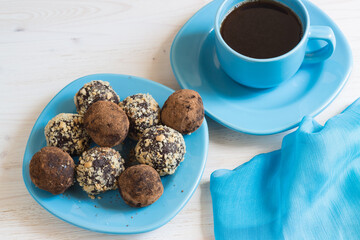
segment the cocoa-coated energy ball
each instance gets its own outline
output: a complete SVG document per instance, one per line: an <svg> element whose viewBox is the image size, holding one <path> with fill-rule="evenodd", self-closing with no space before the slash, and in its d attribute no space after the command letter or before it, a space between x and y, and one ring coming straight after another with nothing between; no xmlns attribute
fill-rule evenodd
<svg viewBox="0 0 360 240"><path fill-rule="evenodd" d="M55 195L63 193L67 189L74 183L74 171L75 165L73 160L69 154L62 150L56 147L43 147L39 152L35 153L30 162L29 168L30 170L30 177L33 183L38 187Z"/></svg>
<svg viewBox="0 0 360 240"><path fill-rule="evenodd" d="M146 129L160 123L160 108L158 104L152 96L148 94L139 93L128 97L123 100L122 103L124 110L128 117L130 122L130 126L129 135L133 140L138 140Z"/></svg>
<svg viewBox="0 0 360 240"><path fill-rule="evenodd" d="M83 115L92 104L98 101L110 101L116 103L114 104L119 104L120 100L119 96L116 93L112 88L108 82L99 80L95 80L85 84L76 94L74 98L74 102L76 106L77 110L79 114Z"/></svg>
<svg viewBox="0 0 360 240"><path fill-rule="evenodd" d="M104 101L98 101L90 106L90 107L86 112L84 116L84 124L85 128L90 136L96 144L100 146L107 147L112 147L117 145L121 143L126 137L128 133L129 129L129 121L127 116L123 110L116 104L112 102Z"/></svg>
<svg viewBox="0 0 360 240"><path fill-rule="evenodd" d="M159 174L151 167L147 165L142 164L136 165L126 169L120 176L118 182L119 191L125 203L133 207L144 207L152 204L160 198L163 193L163 186Z"/></svg>
<svg viewBox="0 0 360 240"><path fill-rule="evenodd" d="M195 91L186 89L182 89L175 92L167 99L162 109L161 114L161 119L162 123L178 131L183 134L189 134L197 130L201 125L203 121L204 117L204 109L203 102L199 94Z"/></svg>
<svg viewBox="0 0 360 240"><path fill-rule="evenodd" d="M57 147L65 151L71 155L80 155L84 151L89 148L91 140L84 127L83 121L83 117L78 114L64 113L59 114L49 121L45 128L45 135L48 146L52 146Z"/></svg>
<svg viewBox="0 0 360 240"><path fill-rule="evenodd" d="M142 136L137 144L135 148L135 152L136 158L139 163L146 164L154 168L161 176L173 174L180 163L184 160L184 156L186 151L185 142L183 136L178 132L166 126L158 125L147 129Z"/></svg>
<svg viewBox="0 0 360 240"><path fill-rule="evenodd" d="M89 150L84 152L79 159L79 163L76 169L77 176L77 180L82 188L86 192L90 195L95 195L104 192L108 190L112 190L117 188L117 179L120 173L124 171L124 161L119 152L111 148L103 147L94 147Z"/></svg>

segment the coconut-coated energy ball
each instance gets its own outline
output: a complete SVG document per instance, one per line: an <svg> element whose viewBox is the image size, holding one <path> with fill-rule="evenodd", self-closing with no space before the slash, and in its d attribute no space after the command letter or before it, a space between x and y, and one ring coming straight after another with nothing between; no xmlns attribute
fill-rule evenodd
<svg viewBox="0 0 360 240"><path fill-rule="evenodd" d="M161 176L173 174L176 170L180 163L184 160L184 156L186 151L185 142L183 136L177 131L166 126L158 125L147 129L142 136L137 144L135 148L135 152L136 158L139 163L146 164L154 168Z"/></svg>
<svg viewBox="0 0 360 240"><path fill-rule="evenodd" d="M49 192L55 195L63 193L67 189L74 183L74 171L75 165L73 160L69 154L62 150L56 147L43 147L39 152L35 153L30 162L29 169L30 173L30 177L35 186L39 188Z"/></svg>
<svg viewBox="0 0 360 240"><path fill-rule="evenodd" d="M146 129L160 123L160 109L159 105L151 95L147 94L140 93L128 97L123 100L122 103L123 108L128 117L130 122L130 126L129 135L133 140L138 140Z"/></svg>
<svg viewBox="0 0 360 240"><path fill-rule="evenodd" d="M71 155L80 155L84 151L89 148L91 141L90 137L86 131L84 127L83 121L83 117L78 114L64 113L59 114L49 121L45 128L45 135L48 146L52 146L57 147L65 151Z"/></svg>
<svg viewBox="0 0 360 240"><path fill-rule="evenodd" d="M111 148L103 147L94 147L83 153L79 159L79 163L76 169L77 176L77 180L82 188L86 192L90 195L95 195L104 192L108 190L112 190L117 188L117 180L120 174L120 173L124 171L124 161L119 152Z"/></svg>
<svg viewBox="0 0 360 240"><path fill-rule="evenodd" d="M174 92L165 102L161 112L161 120L163 124L168 126L178 131L183 134L189 134L197 130L201 125L203 121L204 117L204 109L203 102L199 94L195 91L187 89L183 89Z"/></svg>
<svg viewBox="0 0 360 240"><path fill-rule="evenodd" d="M112 102L104 101L98 101L90 106L90 107L86 112L84 116L84 124L85 128L90 136L94 142L100 146L107 147L112 147L117 145L123 142L127 135L129 130L129 121L127 116L123 110L116 104Z"/></svg>
<svg viewBox="0 0 360 240"><path fill-rule="evenodd" d="M160 198L163 193L163 186L159 175L156 170L147 165L141 164L127 168L120 176L118 182L118 186L120 194L125 202L127 204L133 207L144 207L152 204Z"/></svg>
<svg viewBox="0 0 360 240"><path fill-rule="evenodd" d="M109 101L119 105L120 99L119 97L110 85L109 82L99 80L95 80L85 84L76 94L74 98L74 102L76 106L77 110L79 114L83 115L92 104L98 101Z"/></svg>

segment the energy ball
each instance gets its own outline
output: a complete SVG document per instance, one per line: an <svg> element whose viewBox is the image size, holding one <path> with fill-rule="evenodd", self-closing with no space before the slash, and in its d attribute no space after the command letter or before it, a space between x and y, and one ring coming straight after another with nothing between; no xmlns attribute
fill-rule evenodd
<svg viewBox="0 0 360 240"><path fill-rule="evenodd" d="M35 186L39 188L49 192L55 195L63 193L67 189L74 183L74 171L75 165L73 160L69 154L62 150L56 147L44 147L32 157L29 167L30 171L30 177Z"/></svg>
<svg viewBox="0 0 360 240"><path fill-rule="evenodd" d="M80 155L84 151L89 148L91 140L84 127L83 120L83 116L76 114L62 113L59 114L49 121L45 128L45 135L48 146L52 146L57 147L65 151L71 155Z"/></svg>
<svg viewBox="0 0 360 240"><path fill-rule="evenodd" d="M169 175L173 174L180 163L184 160L184 156L186 151L185 142L182 135L178 132L166 126L158 125L150 128L146 130L140 139L135 148L135 152L136 158L139 163L146 164L152 167L162 176Z"/></svg>
<svg viewBox="0 0 360 240"><path fill-rule="evenodd" d="M123 110L116 104L112 102L104 101L98 101L90 106L90 107L84 116L84 124L85 128L94 142L100 146L107 147L112 147L117 145L121 143L126 137L128 133L129 129L129 121L127 116Z"/></svg>
<svg viewBox="0 0 360 240"><path fill-rule="evenodd" d="M163 193L163 186L159 175L156 170L151 167L147 165L141 164L126 169L120 176L118 182L119 191L125 203L133 207L144 207L150 205L159 199Z"/></svg>
<svg viewBox="0 0 360 240"><path fill-rule="evenodd" d="M199 94L195 91L186 89L182 89L175 92L167 99L162 109L161 114L161 119L162 123L178 131L183 134L189 134L197 130L201 125L203 121L204 117L204 108L202 100Z"/></svg>
<svg viewBox="0 0 360 240"><path fill-rule="evenodd" d="M144 94L140 93L128 97L123 100L122 105L124 110L128 117L130 122L130 126L129 135L133 140L138 140L146 129L151 127L160 123L160 108L158 104L153 97L149 94Z"/></svg>
<svg viewBox="0 0 360 240"><path fill-rule="evenodd" d="M82 188L86 192L90 195L95 195L104 192L108 190L112 190L117 188L117 180L120 174L120 173L124 171L124 161L119 152L118 152L111 148L103 147L96 147L84 152L79 159L79 163L76 169L77 176L77 180Z"/></svg>
<svg viewBox="0 0 360 240"><path fill-rule="evenodd" d="M109 101L119 105L120 99L119 97L116 93L112 88L108 82L99 80L95 80L88 83L83 86L76 94L74 98L74 102L76 106L77 110L79 114L83 115L92 104L98 101Z"/></svg>

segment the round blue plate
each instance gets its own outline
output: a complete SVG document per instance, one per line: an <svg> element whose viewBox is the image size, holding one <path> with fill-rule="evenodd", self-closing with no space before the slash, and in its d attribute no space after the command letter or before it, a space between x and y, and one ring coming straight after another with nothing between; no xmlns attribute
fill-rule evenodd
<svg viewBox="0 0 360 240"><path fill-rule="evenodd" d="M338 27L325 13L308 1L303 1L309 12L312 25L326 25L331 27L335 32L337 44L336 49L332 57L323 63L312 65L303 65L294 77L276 88L261 90L244 87L230 79L222 70L215 53L213 24L216 12L222 0L215 0L207 5L195 14L183 27L177 35L172 45L170 58L174 74L181 87L195 90L202 96L206 113L217 122L234 130L246 133L261 135L278 133L296 127L305 115L315 116L327 107L336 97L342 89L350 74L352 66L352 55L348 42ZM308 48L312 50L320 47L323 43L316 41L311 41Z"/></svg>
<svg viewBox="0 0 360 240"><path fill-rule="evenodd" d="M187 150L184 161L180 165L174 175L163 177L164 193L156 203L144 208L133 208L126 205L119 195L118 190L110 191L100 195L101 199L90 199L77 183L63 194L55 196L36 187L31 181L29 174L29 162L34 154L46 145L44 133L44 127L51 118L62 112L75 113L76 109L73 100L74 95L84 84L93 80L107 80L122 99L128 96L138 93L150 93L161 107L173 90L155 82L137 77L113 74L96 74L81 78L71 83L62 90L53 98L40 115L35 124L30 135L26 148L23 163L23 176L25 184L29 192L38 203L52 214L65 221L79 227L98 232L117 234L141 233L153 230L163 225L172 219L185 205L191 197L199 183L205 166L208 148L208 129L206 119L198 130L194 134L184 136ZM128 141L117 149L123 155L134 142Z"/></svg>

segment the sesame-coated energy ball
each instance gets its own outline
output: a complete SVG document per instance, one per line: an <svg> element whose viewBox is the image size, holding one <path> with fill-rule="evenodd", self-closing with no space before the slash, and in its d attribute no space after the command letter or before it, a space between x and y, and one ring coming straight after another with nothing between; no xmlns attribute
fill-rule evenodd
<svg viewBox="0 0 360 240"><path fill-rule="evenodd" d="M129 121L127 116L123 110L116 104L111 102L105 101L98 101L90 106L90 107L84 116L84 124L85 128L90 136L96 144L100 146L107 147L112 147L117 145L123 142L127 135L129 130Z"/></svg>
<svg viewBox="0 0 360 240"><path fill-rule="evenodd" d="M201 125L204 119L204 109L203 102L199 94L195 91L187 89L183 89L175 92L171 95L169 97L164 104L161 113L161 120L163 124L172 128L178 131L183 134L189 134L197 130Z"/></svg>
<svg viewBox="0 0 360 240"><path fill-rule="evenodd" d="M109 101L119 105L120 99L119 97L107 81L95 80L85 84L76 94L74 98L74 102L76 106L77 110L79 114L83 115L92 104L98 101Z"/></svg>
<svg viewBox="0 0 360 240"><path fill-rule="evenodd" d="M158 125L147 129L142 136L137 144L135 148L135 154L138 161L143 164L146 164L154 168L161 176L173 174L180 163L184 160L184 156L186 151L185 142L183 136L178 132L166 126Z"/></svg>
<svg viewBox="0 0 360 240"><path fill-rule="evenodd" d="M80 155L84 151L89 148L91 140L84 127L83 120L83 116L76 114L62 113L59 114L49 121L45 128L45 135L48 146L52 146L57 147L65 151L71 155Z"/></svg>
<svg viewBox="0 0 360 240"><path fill-rule="evenodd" d="M144 164L133 166L126 169L120 176L118 182L119 191L125 203L133 207L144 207L152 204L160 198L163 193L163 186L159 175L156 170L149 166Z"/></svg>
<svg viewBox="0 0 360 240"><path fill-rule="evenodd" d="M79 159L79 163L76 169L77 176L77 180L82 188L86 192L90 195L95 195L104 192L108 190L112 190L117 188L117 180L120 174L120 173L124 171L124 161L119 152L118 152L111 148L103 147L96 147L84 152Z"/></svg>
<svg viewBox="0 0 360 240"><path fill-rule="evenodd" d="M123 108L129 118L130 124L129 136L134 140L138 140L146 129L159 124L160 122L160 108L158 104L153 97L149 94L144 94L140 93L128 97L123 100L122 103Z"/></svg>
<svg viewBox="0 0 360 240"><path fill-rule="evenodd" d="M75 165L73 160L69 154L62 150L56 147L44 147L32 157L29 167L30 177L33 183L38 187L55 195L63 193L67 189L74 183L74 171Z"/></svg>

